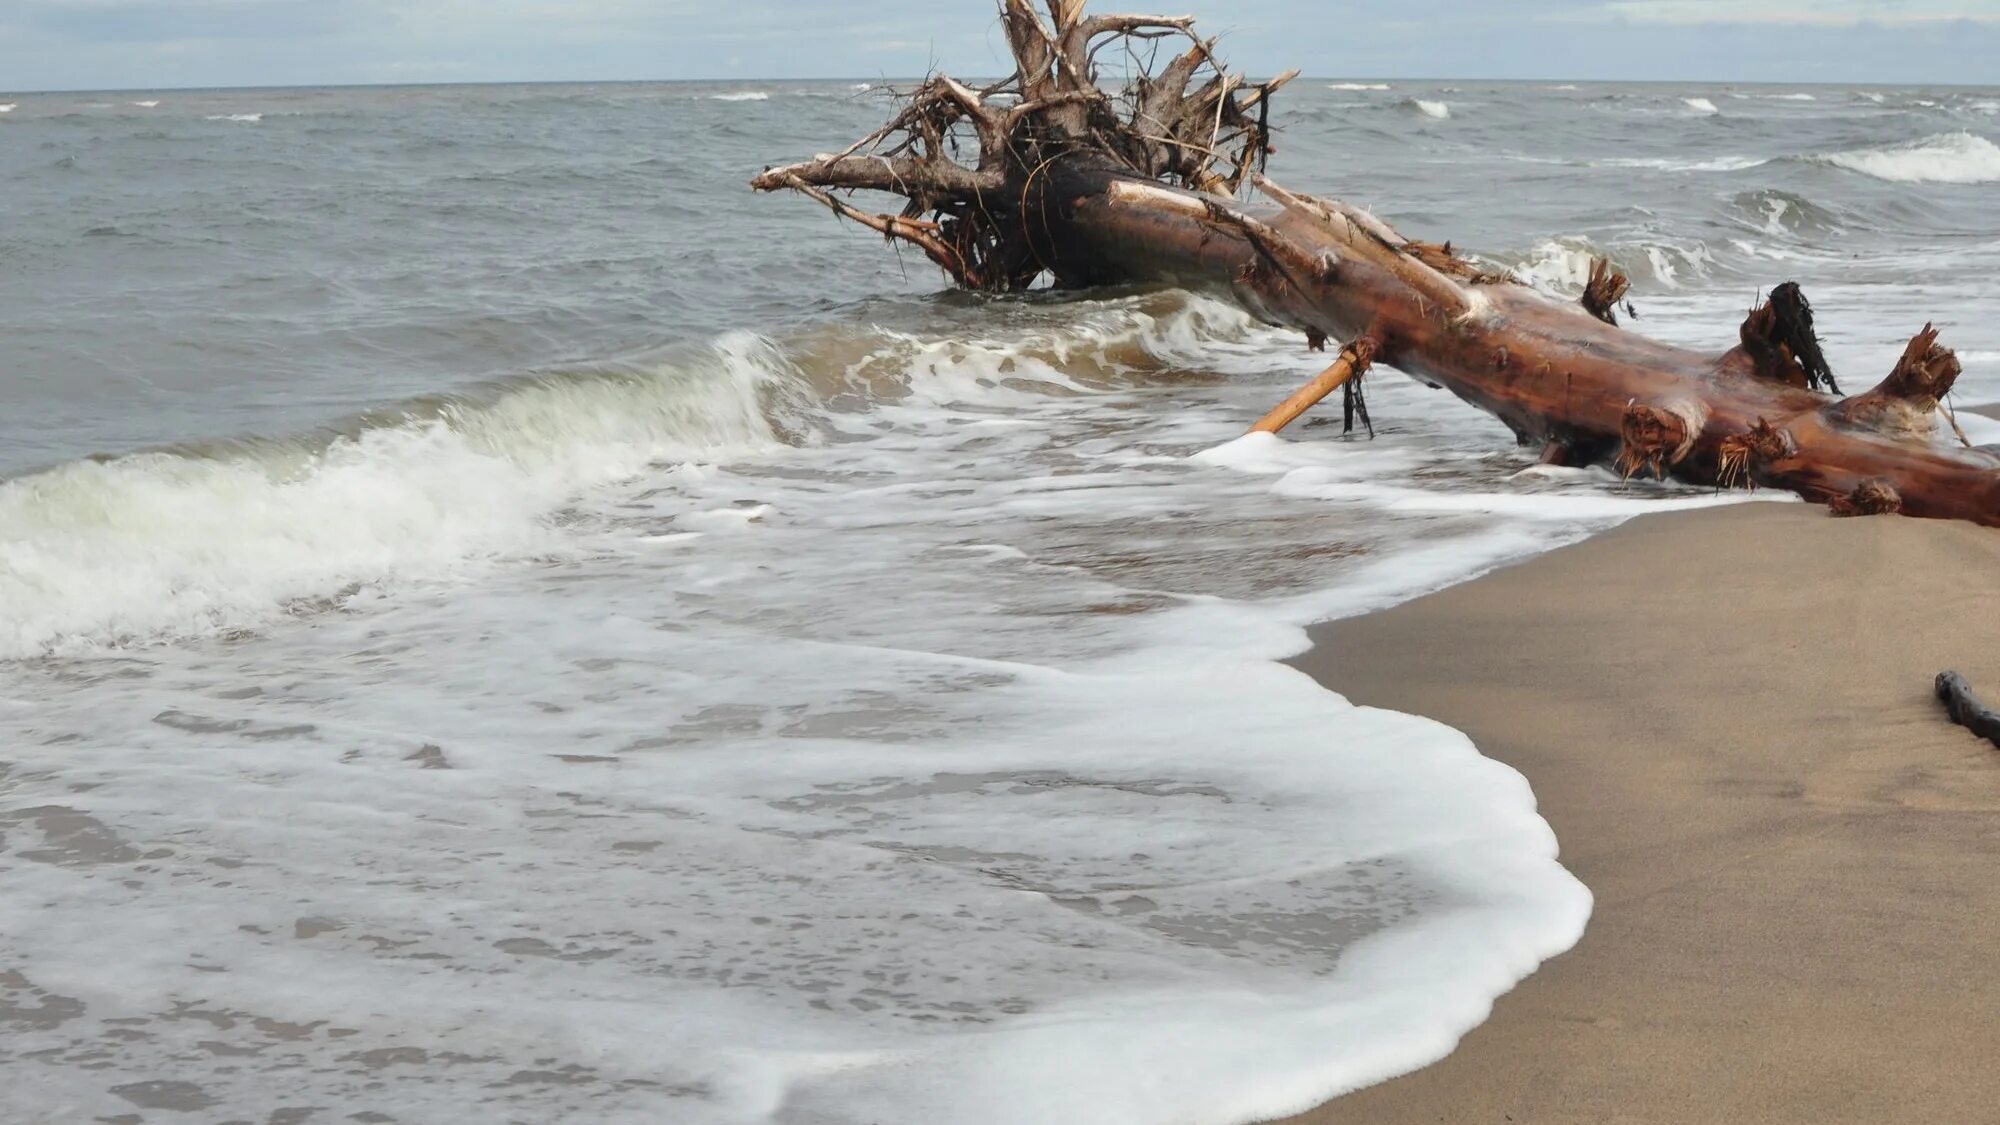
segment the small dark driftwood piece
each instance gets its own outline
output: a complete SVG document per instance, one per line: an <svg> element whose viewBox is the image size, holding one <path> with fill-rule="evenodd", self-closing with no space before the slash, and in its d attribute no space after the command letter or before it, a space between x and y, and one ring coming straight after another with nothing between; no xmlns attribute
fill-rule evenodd
<svg viewBox="0 0 2000 1125"><path fill-rule="evenodd" d="M1968 682L1958 672L1948 671L1940 674L1936 681L1936 693L1954 722L1964 726L1973 733L2000 746L2000 714L1988 708L1974 695Z"/></svg>

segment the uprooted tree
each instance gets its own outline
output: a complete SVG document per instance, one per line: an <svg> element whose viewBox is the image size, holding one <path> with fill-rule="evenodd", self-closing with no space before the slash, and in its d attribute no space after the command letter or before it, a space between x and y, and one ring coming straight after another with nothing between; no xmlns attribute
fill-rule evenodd
<svg viewBox="0 0 2000 1125"><path fill-rule="evenodd" d="M1297 72L1256 83L1226 69L1187 17L1086 15L1084 0L1047 0L1046 19L1030 0L1000 0L1000 17L1018 69L1008 80L977 88L938 74L907 93L890 123L842 152L763 172L752 183L759 191L796 190L894 240L914 245L964 287L993 293L1024 289L1048 276L1060 288L1151 281L1226 292L1263 321L1300 330L1315 351L1340 340L1340 357L1324 374L1256 427L1276 431L1334 389L1346 387L1351 418L1361 376L1378 361L1490 411L1554 465L1614 464L1627 476L1643 471L1704 485L1785 488L1846 514L1892 513L2000 524L2000 458L1935 442L1939 405L1961 368L1927 324L1883 383L1844 399L1821 352L1810 306L1796 284L1780 285L1742 324L1737 345L1717 355L1676 348L1618 328L1615 312L1629 281L1600 261L1579 303L1562 302L1460 256L1448 245L1406 239L1369 213L1339 201L1286 190L1265 176L1272 95ZM1098 66L1108 50L1137 62L1137 77L1121 91L1101 87ZM907 201L899 214L872 214L843 198L854 191L888 192ZM1255 212L1238 203L1252 189L1270 202Z"/></svg>

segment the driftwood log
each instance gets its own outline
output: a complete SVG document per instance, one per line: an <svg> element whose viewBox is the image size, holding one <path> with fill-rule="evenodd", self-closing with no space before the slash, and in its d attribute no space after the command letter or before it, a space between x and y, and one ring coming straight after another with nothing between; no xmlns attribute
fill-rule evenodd
<svg viewBox="0 0 2000 1125"><path fill-rule="evenodd" d="M1983 704L1973 692L1968 682L1957 672L1947 671L1938 676L1935 685L1936 694L1945 707L1952 721L1965 727L1975 735L2000 746L2000 715Z"/></svg>
<svg viewBox="0 0 2000 1125"><path fill-rule="evenodd" d="M1085 14L1083 0L999 0L1001 22L1018 69L1008 80L977 88L937 74L906 93L890 123L843 151L763 172L752 183L760 191L793 190L926 255L962 287L992 292L1020 291L1045 279L1060 288L1147 281L1226 293L1264 321L1300 331L1314 350L1339 340L1343 360L1259 427L1280 429L1320 395L1344 386L1351 418L1365 415L1357 378L1373 360L1488 410L1553 465L1600 464L1722 488L1763 486L1789 490L1845 514L1897 513L2000 524L2000 458L1936 441L1938 407L1961 368L1928 324L1875 388L1843 398L1814 331L1814 312L1796 283L1780 284L1741 324L1735 345L1711 354L1667 345L1617 327L1616 311L1630 284L1606 262L1596 266L1581 302L1562 302L1461 256L1449 245L1407 239L1364 209L1286 189L1266 176L1272 97L1296 72L1255 83L1226 68L1189 18ZM1111 56L1129 60L1137 77L1118 91L1101 86L1098 67ZM875 214L844 198L854 191L885 192L903 199L901 211Z"/></svg>

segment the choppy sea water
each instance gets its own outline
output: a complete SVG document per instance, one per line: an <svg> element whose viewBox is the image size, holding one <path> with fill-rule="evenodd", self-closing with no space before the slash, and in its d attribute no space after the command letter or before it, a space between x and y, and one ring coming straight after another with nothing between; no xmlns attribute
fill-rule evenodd
<svg viewBox="0 0 2000 1125"><path fill-rule="evenodd" d="M1300 345L1210 298L1167 291L993 300L942 293L934 271L796 200L751 197L753 171L861 136L886 115L879 93L850 82L0 95L0 772L0 1074L7 1120L853 1122L1222 1124L1285 1111L1437 1059L1513 983L1580 935L1590 908L1520 778L1426 719L1354 708L1281 665L1313 621L1376 608L1706 493L1533 467L1496 421L1386 372L1374 380L1375 441L1308 424L1281 441L1236 438L1318 364ZM1601 251L1633 272L1640 331L1721 350L1761 288L1797 278L1814 300L1842 383L1872 384L1926 319L1967 359L1964 401L1998 398L2000 90L1319 82L1282 97L1278 180L1355 201L1569 294Z"/></svg>

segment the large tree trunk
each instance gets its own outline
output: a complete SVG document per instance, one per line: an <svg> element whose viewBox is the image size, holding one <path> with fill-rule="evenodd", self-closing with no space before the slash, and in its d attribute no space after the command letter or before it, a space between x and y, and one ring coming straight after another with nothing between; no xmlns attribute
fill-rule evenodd
<svg viewBox="0 0 2000 1125"><path fill-rule="evenodd" d="M1085 16L1082 0L1047 0L1047 21L1025 0L999 0L1019 74L983 91L937 76L913 91L895 121L847 151L763 173L755 188L800 190L844 215L918 247L962 285L996 292L1024 288L1046 274L1062 287L1151 280L1226 292L1268 323L1300 329L1315 349L1336 338L1350 346L1322 386L1352 385L1371 357L1488 410L1557 464L1615 463L1624 473L1651 472L1705 485L1785 488L1848 515L1890 512L2000 524L2000 460L1977 451L1939 448L1934 439L1938 406L1960 369L1927 325L1882 385L1843 399L1819 350L1810 307L1795 285L1782 285L1740 326L1738 345L1716 355L1675 348L1617 328L1614 308L1627 283L1601 263L1580 303L1563 303L1456 256L1449 247L1406 240L1371 215L1339 202L1292 193L1263 177L1271 96L1291 75L1256 85L1222 68L1186 18ZM1117 95L1098 89L1091 60L1107 42L1178 38L1187 50ZM871 215L830 194L834 189L890 191L908 200L901 215ZM1252 187L1270 201L1254 212L1236 199ZM960 149L979 153L970 167L952 159Z"/></svg>

